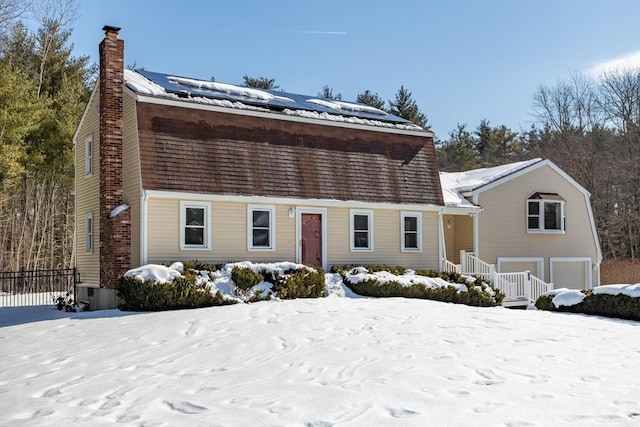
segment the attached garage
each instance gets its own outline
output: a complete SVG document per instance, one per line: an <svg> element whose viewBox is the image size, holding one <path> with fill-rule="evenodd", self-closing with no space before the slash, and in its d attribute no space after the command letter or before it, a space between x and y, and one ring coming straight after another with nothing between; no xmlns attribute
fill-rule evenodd
<svg viewBox="0 0 640 427"><path fill-rule="evenodd" d="M592 289L592 273L591 275L592 261L590 258L558 258L552 257L550 260L550 281L554 284L554 288L585 289Z"/></svg>

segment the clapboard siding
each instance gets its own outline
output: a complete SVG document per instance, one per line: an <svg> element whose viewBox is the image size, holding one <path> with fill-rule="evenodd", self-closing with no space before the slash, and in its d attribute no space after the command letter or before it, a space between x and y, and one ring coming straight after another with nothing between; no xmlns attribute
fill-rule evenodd
<svg viewBox="0 0 640 427"><path fill-rule="evenodd" d="M87 113L81 129L78 130L75 145L75 186L76 202L75 217L76 243L76 265L84 286L99 287L99 231L100 227L99 202L99 141L100 137L98 108L99 102L99 96L96 90L91 103L87 108ZM90 254L85 252L85 215L93 213L93 250ZM91 135L93 142L92 158L93 162L93 174L87 176L85 166L85 141Z"/></svg>

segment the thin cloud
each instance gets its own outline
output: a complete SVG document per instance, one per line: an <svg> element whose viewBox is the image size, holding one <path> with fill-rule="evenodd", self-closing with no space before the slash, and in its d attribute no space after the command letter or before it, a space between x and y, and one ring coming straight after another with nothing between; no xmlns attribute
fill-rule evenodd
<svg viewBox="0 0 640 427"><path fill-rule="evenodd" d="M605 73L609 73L617 71L622 71L637 68L635 67L640 67L640 50L631 52L616 58L610 59L597 64L588 69L588 72L593 75L599 76Z"/></svg>
<svg viewBox="0 0 640 427"><path fill-rule="evenodd" d="M349 32L341 31L318 31L306 30L303 30L299 31L293 31L291 32L302 34L310 34L329 35L347 35L348 33Z"/></svg>

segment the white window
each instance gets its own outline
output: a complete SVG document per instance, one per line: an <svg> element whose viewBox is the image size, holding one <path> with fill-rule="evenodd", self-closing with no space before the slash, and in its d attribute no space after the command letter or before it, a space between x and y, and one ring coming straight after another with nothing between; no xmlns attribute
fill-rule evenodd
<svg viewBox="0 0 640 427"><path fill-rule="evenodd" d="M552 193L535 193L527 199L527 232L532 233L565 233L565 201L558 194Z"/></svg>
<svg viewBox="0 0 640 427"><path fill-rule="evenodd" d="M190 250L207 249L211 249L211 204L204 202L180 202L180 219L181 223L180 230L180 248Z"/></svg>
<svg viewBox="0 0 640 427"><path fill-rule="evenodd" d="M374 247L373 242L373 211L369 210L350 210L350 245L351 251L373 251Z"/></svg>
<svg viewBox="0 0 640 427"><path fill-rule="evenodd" d="M422 249L422 244L421 237L422 233L421 226L421 213L405 212L401 212L401 250L404 252L420 252Z"/></svg>
<svg viewBox="0 0 640 427"><path fill-rule="evenodd" d="M248 228L248 250L275 250L275 208L272 206L248 205L248 216L247 220Z"/></svg>
<svg viewBox="0 0 640 427"><path fill-rule="evenodd" d="M90 213L85 216L85 253L92 253L93 251L93 215L94 214Z"/></svg>
<svg viewBox="0 0 640 427"><path fill-rule="evenodd" d="M93 139L91 134L85 139L85 175L92 175L93 169L93 165L92 161L93 157Z"/></svg>

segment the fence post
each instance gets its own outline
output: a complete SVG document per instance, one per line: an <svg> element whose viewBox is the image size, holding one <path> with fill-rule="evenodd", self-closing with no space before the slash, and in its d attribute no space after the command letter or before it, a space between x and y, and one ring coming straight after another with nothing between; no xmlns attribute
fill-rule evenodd
<svg viewBox="0 0 640 427"><path fill-rule="evenodd" d="M466 273L468 272L466 262L465 250L461 250L460 253L460 257L461 273Z"/></svg>
<svg viewBox="0 0 640 427"><path fill-rule="evenodd" d="M525 274L525 295L526 298L530 303L531 299L532 290L531 287L531 273L528 269L524 272Z"/></svg>

